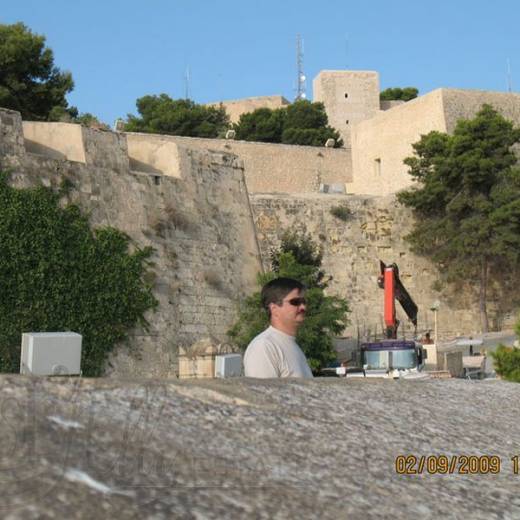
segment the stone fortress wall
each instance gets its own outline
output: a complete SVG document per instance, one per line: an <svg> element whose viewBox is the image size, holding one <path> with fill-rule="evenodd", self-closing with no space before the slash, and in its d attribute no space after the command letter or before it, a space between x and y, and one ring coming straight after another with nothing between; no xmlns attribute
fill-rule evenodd
<svg viewBox="0 0 520 520"><path fill-rule="evenodd" d="M247 180L250 192L317 192L321 184L345 184L346 192L351 194L384 195L394 193L411 185L412 181L403 162L404 158L413 154L412 144L431 131L452 132L458 119L474 117L484 103L490 104L504 116L520 124L520 94L439 88L408 102L379 100L379 74L374 71L334 71L326 70L319 73L313 81L314 101L323 102L331 125L339 131L344 142L344 149L324 149L316 153L306 147L285 147L281 145L215 140L198 140L191 144L206 147L209 143L214 148L231 150L244 159ZM242 112L262 107L272 108L273 100L282 96L267 96L233 101ZM323 160L314 160L322 154Z"/></svg>
<svg viewBox="0 0 520 520"><path fill-rule="evenodd" d="M128 344L134 351L122 348L112 357L108 372L123 376L141 375L170 376L177 372L177 347L187 347L208 336L226 342L226 333L236 316L238 302L255 289L256 274L268 266L269 250L277 246L284 230L306 231L324 248L324 270L333 277L327 292L347 298L352 309L351 322L344 335L355 337L381 332L382 295L376 284L379 259L399 264L403 280L420 307L419 327L423 330L432 328L433 320L429 307L436 298L443 302L439 315L443 334L474 331L478 313L474 300L452 301L449 292L434 292L435 270L427 261L411 254L402 238L412 225L409 212L396 204L394 197L372 197L317 193L314 188L305 193L248 194L244 162L236 155L218 150L206 140L150 135L105 132L68 124L21 122L18 113L0 110L1 162L14 170L13 181L19 187L39 183L58 186L64 176L73 182L71 200L90 212L93 226L112 225L125 232L141 246L150 245L155 249L153 274L159 310L148 317L151 325L150 331L136 330ZM331 207L347 206L352 214L346 223L330 214ZM253 151L256 145L231 142L232 147L243 144ZM225 147L228 141L217 141Z"/></svg>
<svg viewBox="0 0 520 520"><path fill-rule="evenodd" d="M218 107L221 105L225 107L227 114L229 115L231 123L237 123L242 114L251 112L259 108L266 108L275 109L284 107L290 104L288 100L282 96L278 95L273 95L271 96L264 96L252 97L235 100L229 100L213 103L209 103L208 106Z"/></svg>
<svg viewBox="0 0 520 520"><path fill-rule="evenodd" d="M511 120L520 127L520 94L449 89L438 89L408 102L379 113L370 119L352 125L352 167L353 183L347 185L347 192L359 194L385 195L393 193L410 186L412 182L407 168L403 163L404 158L413 155L412 144L418 141L421 136L434 130L451 133L460 119L469 119L475 116L484 103L490 104L506 118Z"/></svg>
<svg viewBox="0 0 520 520"><path fill-rule="evenodd" d="M150 317L151 331L135 330L129 345L137 347L133 354L123 347L113 357L107 371L123 375L172 375L176 373L177 349L209 336L225 342L226 332L235 319L239 300L254 290L256 274L268 263L269 248L277 246L284 229L307 231L324 249L324 269L333 276L328 292L348 298L352 311L351 324L345 333L354 337L382 330L382 295L376 284L379 259L398 263L404 283L420 307L419 324L422 330L432 328L431 304L438 298L442 303L439 313L441 335L478 332L478 310L474 296L450 293L448 289L434 290L436 270L428 261L412 255L403 239L413 222L410 212L396 204L394 192L410 184L401 160L411 153L411 143L430 130L451 131L459 117L472 117L485 101L516 122L520 121L520 95L440 89L406 103L381 104L379 110L374 109L372 92L364 120L354 121L364 110L355 106L357 89L351 88L354 75L347 71L345 84L341 84L342 74L333 74L333 93L337 102L352 103L353 113L340 111L340 117L349 117L351 148L336 149L244 142L231 140L104 132L70 124L22 122L17 112L0 110L0 166L11 168L13 184L23 186L42 183L56 187L65 176L74 183L70 198L90 213L93 226L112 225L126 232L138 245L155 247L155 294L160 303L158 311ZM509 326L515 316L506 309L490 309L494 326ZM341 184L347 187L347 195L319 193L322 184ZM352 214L345 223L330 214L332 206L347 206ZM363 82L371 93L378 77L364 73Z"/></svg>
<svg viewBox="0 0 520 520"><path fill-rule="evenodd" d="M410 211L398 204L394 196L376 197L315 194L253 194L251 198L260 248L267 270L270 250L279 246L282 235L287 229L307 233L322 247L324 272L332 277L326 292L347 299L352 312L349 316L350 324L344 332L345 336L355 338L373 337L374 333L383 334L383 291L378 288L379 259L388 264L397 262L402 281L419 308L418 319L418 329L420 333L434 328L434 313L430 310L436 299L441 302L438 314L439 336L443 338L472 333L479 329L478 301L473 293L455 293L451 287L437 286L437 270L428 260L413 254L403 237L411 230L413 221ZM512 327L516 314L496 309L490 304L490 318L493 327ZM407 338L412 338L413 330L403 310L397 305L397 315L401 323L398 334L405 333ZM344 221L332 215L331 209L340 206L347 207L351 215Z"/></svg>
<svg viewBox="0 0 520 520"><path fill-rule="evenodd" d="M159 302L158 311L148 316L150 331L135 330L127 346L134 349L121 348L112 358L107 372L125 376L174 376L177 368L177 350L179 346L189 346L204 337L214 337L218 341L225 341L227 331L235 319L237 302L253 290L261 264L242 164L235 156L227 153L202 151L171 143L169 148L176 165L177 176L140 171L139 164L131 162L130 147L126 135L89 129L76 125L37 123L22 123L18 113L0 109L0 168L10 170L13 184L20 187L41 184L57 187L65 177L74 184L69 200L90 213L90 221L95 227L109 225L124 231L140 246L152 246L155 250L151 275L154 282L154 293Z"/></svg>
<svg viewBox="0 0 520 520"><path fill-rule="evenodd" d="M343 186L352 181L351 153L348 149L339 149L250 142L221 139L210 139L131 133L127 133L127 138L131 160L139 164L140 168L152 172L171 174L178 168L170 162L170 148L174 149L179 145L195 150L234 154L243 162L246 183L250 193L274 192L287 193L298 193L317 192L322 184L339 184Z"/></svg>
<svg viewBox="0 0 520 520"><path fill-rule="evenodd" d="M384 195L396 192L410 185L411 180L406 167L403 163L404 158L413 154L412 144L420 139L420 136L434 130L446 132L446 126L442 102L442 91L438 90L386 111L382 111L370 119L358 122L352 126L352 157L353 167L358 175L353 175L353 182L346 187L349 193L365 193L373 195Z"/></svg>

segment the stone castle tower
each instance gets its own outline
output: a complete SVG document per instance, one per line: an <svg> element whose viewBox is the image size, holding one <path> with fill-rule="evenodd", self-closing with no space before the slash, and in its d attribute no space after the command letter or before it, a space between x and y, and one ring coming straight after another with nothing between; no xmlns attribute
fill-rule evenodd
<svg viewBox="0 0 520 520"><path fill-rule="evenodd" d="M351 144L351 129L352 124L372 118L380 111L379 88L379 74L374 71L334 71L326 70L320 72L313 81L313 100L324 104L329 120L329 124L340 132L345 147L349 148Z"/></svg>

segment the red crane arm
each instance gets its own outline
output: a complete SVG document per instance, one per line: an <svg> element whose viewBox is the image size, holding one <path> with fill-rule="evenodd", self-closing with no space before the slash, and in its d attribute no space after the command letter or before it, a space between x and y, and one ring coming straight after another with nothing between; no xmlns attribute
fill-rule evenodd
<svg viewBox="0 0 520 520"><path fill-rule="evenodd" d="M416 328L417 324L417 318L418 308L400 280L398 267L395 263L387 267L384 262L380 261L380 267L381 273L378 279L378 283L379 287L384 289L384 319L386 327L386 337L390 339L396 339L399 322L396 317L396 313L395 300L398 300L409 318Z"/></svg>

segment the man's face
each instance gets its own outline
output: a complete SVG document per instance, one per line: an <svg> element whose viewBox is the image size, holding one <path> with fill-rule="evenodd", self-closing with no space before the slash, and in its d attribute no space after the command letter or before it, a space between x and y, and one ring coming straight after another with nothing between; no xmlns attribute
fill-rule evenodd
<svg viewBox="0 0 520 520"><path fill-rule="evenodd" d="M282 302L280 305L276 304L270 304L271 310L271 315L275 320L279 320L282 323L289 326L299 325L304 322L305 316L306 306L304 302L304 292L298 289L294 289L284 297Z"/></svg>

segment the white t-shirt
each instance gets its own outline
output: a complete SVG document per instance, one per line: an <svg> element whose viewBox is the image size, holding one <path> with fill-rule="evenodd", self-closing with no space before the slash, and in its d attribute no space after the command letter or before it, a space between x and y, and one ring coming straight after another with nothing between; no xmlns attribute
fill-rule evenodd
<svg viewBox="0 0 520 520"><path fill-rule="evenodd" d="M283 332L269 325L267 329L253 339L246 349L244 356L245 377L266 378L293 377L313 378L313 377L304 354L296 342L294 337Z"/></svg>

